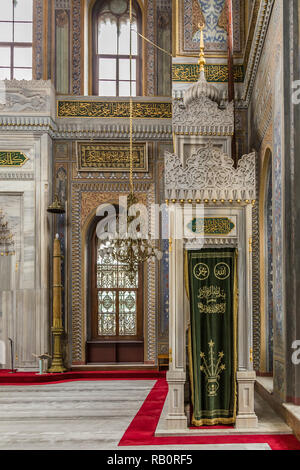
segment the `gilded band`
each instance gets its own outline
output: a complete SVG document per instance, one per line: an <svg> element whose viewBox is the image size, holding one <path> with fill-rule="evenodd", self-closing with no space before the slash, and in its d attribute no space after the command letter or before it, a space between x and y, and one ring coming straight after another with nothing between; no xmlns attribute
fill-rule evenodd
<svg viewBox="0 0 300 470"><path fill-rule="evenodd" d="M85 101L57 100L57 117L62 118L130 118L130 101L125 101L104 102L102 101ZM172 102L133 102L133 119L172 119Z"/></svg>
<svg viewBox="0 0 300 470"><path fill-rule="evenodd" d="M196 82L199 78L199 64L172 64L172 80L175 82ZM205 66L205 74L207 82L219 82L221 83L228 82L228 65L213 65L209 64ZM235 82L240 83L244 82L244 69L243 65L234 65L234 78Z"/></svg>

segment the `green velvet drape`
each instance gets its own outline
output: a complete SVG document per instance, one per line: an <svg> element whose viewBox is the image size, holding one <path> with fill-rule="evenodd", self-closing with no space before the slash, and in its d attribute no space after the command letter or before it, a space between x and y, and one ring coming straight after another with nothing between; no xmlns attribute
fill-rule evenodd
<svg viewBox="0 0 300 470"><path fill-rule="evenodd" d="M234 424L236 417L236 403L237 331L237 250L229 248L223 249L204 249L198 252L192 251L187 252L187 273L189 284L190 313L189 350L189 359L193 413L192 418L192 424L196 426L224 424Z"/></svg>

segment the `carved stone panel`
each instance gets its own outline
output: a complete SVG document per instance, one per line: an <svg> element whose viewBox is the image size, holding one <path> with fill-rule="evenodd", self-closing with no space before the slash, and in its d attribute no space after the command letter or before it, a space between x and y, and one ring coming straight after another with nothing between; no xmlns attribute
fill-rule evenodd
<svg viewBox="0 0 300 470"><path fill-rule="evenodd" d="M166 199L172 199L227 200L252 200L256 198L255 158L255 153L243 156L239 161L237 169L234 166L234 162L230 157L214 147L211 141L207 146L200 148L193 154L187 158L185 166L177 155L166 152L165 157L165 179Z"/></svg>
<svg viewBox="0 0 300 470"><path fill-rule="evenodd" d="M184 105L182 99L178 100L174 100L173 107L173 129L177 134L187 132L190 134L198 134L203 135L207 134L214 135L232 135L234 130L234 122L233 103L229 103L227 107L224 109L219 108L218 103L211 100L205 96L202 96L201 98L193 100L186 108Z"/></svg>

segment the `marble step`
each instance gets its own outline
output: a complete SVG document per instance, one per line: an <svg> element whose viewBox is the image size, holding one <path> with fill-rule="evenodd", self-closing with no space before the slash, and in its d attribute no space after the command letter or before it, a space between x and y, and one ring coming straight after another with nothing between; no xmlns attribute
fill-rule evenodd
<svg viewBox="0 0 300 470"><path fill-rule="evenodd" d="M38 394L31 394L24 396L21 393L19 396L17 395L0 396L0 406L11 403L20 403L41 402L48 402L55 401L60 402L85 401L100 401L104 403L109 402L119 402L120 398L117 394L113 393L109 395L100 392L93 394L82 394L76 393L71 396L62 394L58 396L54 394L46 394L42 395ZM134 393L130 396L126 397L126 401L135 401L136 397Z"/></svg>
<svg viewBox="0 0 300 470"><path fill-rule="evenodd" d="M5 387L0 387L0 421L11 420L17 421L21 419L30 420L47 418L51 420L59 418L68 419L82 419L86 417L90 419L95 419L102 418L106 420L116 413L120 418L125 417L135 412L142 404L141 396L147 395L155 382L155 381L124 382L120 383L116 381L95 381L91 382L72 382L39 386ZM120 390L126 404L126 407L120 398Z"/></svg>
<svg viewBox="0 0 300 470"><path fill-rule="evenodd" d="M111 416L109 421L107 418L99 417L92 419L89 416L78 419L75 418L71 420L63 417L58 417L55 419L50 419L47 417L33 418L29 421L23 418L12 420L9 418L6 420L1 420L0 431L1 438L4 436L10 436L14 434L19 435L26 435L29 433L59 435L61 436L69 433L69 432L77 434L89 432L91 434L104 433L108 436L114 434L123 435L128 425L136 413L136 411L127 410L126 416L121 417L116 415ZM5 433L2 434L3 429L5 429Z"/></svg>
<svg viewBox="0 0 300 470"><path fill-rule="evenodd" d="M142 405L143 401L138 397L131 396L130 400L126 399L126 408L120 399L117 400L106 401L100 397L97 399L85 400L87 399L81 399L74 400L69 397L65 401L63 398L57 399L41 399L37 396L35 400L14 400L10 402L0 403L0 420L10 420L43 418L52 419L56 418L77 419L88 417L92 419L99 418L110 419L113 414L117 413L119 417L127 416L129 413L133 412Z"/></svg>
<svg viewBox="0 0 300 470"><path fill-rule="evenodd" d="M19 386L14 386L0 385L0 396L6 394L20 393L25 394L33 392L37 392L40 394L49 394L52 390L55 394L60 393L67 393L79 391L80 393L85 392L95 392L100 390L111 391L121 388L123 392L131 392L133 388L137 388L140 390L147 390L155 384L156 380L136 381L132 381L133 386L129 383L124 381L109 380L111 381L73 382L54 384L29 385Z"/></svg>
<svg viewBox="0 0 300 470"><path fill-rule="evenodd" d="M77 410L51 411L48 410L42 411L7 412L4 414L0 414L0 423L7 420L16 421L20 420L20 419L29 421L41 419L47 417L48 420L54 420L58 419L71 420L77 419L78 420L88 418L91 420L97 419L101 419L102 423L104 421L110 422L112 410L101 411L97 410L88 410L81 409ZM117 420L127 418L127 413L117 410L119 412Z"/></svg>
<svg viewBox="0 0 300 470"><path fill-rule="evenodd" d="M98 450L113 449L117 449L118 443L122 436L122 431L117 437L116 433L109 434L101 432L86 432L82 431L78 432L72 432L69 429L67 433L58 432L30 432L22 433L6 432L4 437L1 438L0 449L10 449L16 447L18 449L74 449L93 449Z"/></svg>

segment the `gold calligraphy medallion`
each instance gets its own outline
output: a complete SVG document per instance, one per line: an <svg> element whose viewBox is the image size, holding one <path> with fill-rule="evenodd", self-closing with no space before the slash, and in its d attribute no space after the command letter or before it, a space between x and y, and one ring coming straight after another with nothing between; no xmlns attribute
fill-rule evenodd
<svg viewBox="0 0 300 470"><path fill-rule="evenodd" d="M194 274L195 277L200 280L204 280L208 278L210 274L209 266L203 263L198 263L194 268L193 270Z"/></svg>
<svg viewBox="0 0 300 470"><path fill-rule="evenodd" d="M220 262L222 263L219 263L215 266L214 271L215 277L220 280L226 280L230 275L230 268L228 264L224 262Z"/></svg>

